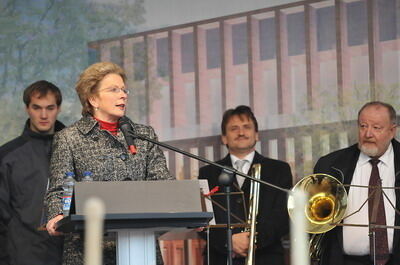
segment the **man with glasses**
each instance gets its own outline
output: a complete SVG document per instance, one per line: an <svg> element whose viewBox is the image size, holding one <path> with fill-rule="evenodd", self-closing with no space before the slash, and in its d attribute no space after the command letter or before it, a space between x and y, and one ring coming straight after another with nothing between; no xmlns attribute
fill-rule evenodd
<svg viewBox="0 0 400 265"><path fill-rule="evenodd" d="M314 169L314 173L324 173L334 176L345 184L355 185L347 188L348 194L348 207L343 222L344 226L339 226L326 233L322 244L324 251L320 261L321 265L373 265L375 260L377 265L394 265L400 264L400 234L398 229L385 229L386 226L400 225L400 217L395 211L394 206L399 207L400 203L400 195L399 190L391 189L382 189L382 187L398 187L400 183L400 143L394 139L396 132L396 113L393 107L386 103L375 101L364 104L358 114L358 143L346 148L329 154L319 159ZM365 227L349 226L352 224L361 224ZM374 224L384 228L367 227ZM368 188L358 186L370 186Z"/></svg>

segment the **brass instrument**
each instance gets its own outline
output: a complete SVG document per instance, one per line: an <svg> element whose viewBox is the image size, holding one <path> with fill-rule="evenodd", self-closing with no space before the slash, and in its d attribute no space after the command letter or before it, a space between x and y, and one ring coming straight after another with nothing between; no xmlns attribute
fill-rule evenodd
<svg viewBox="0 0 400 265"><path fill-rule="evenodd" d="M247 227L244 232L249 232L249 244L248 253L245 264L248 265L255 265L255 257L256 239L257 241L256 234L256 226L259 204L260 182L252 181L250 185L249 211L247 221ZM261 179L261 164L254 164L252 167L252 171L251 176L256 179Z"/></svg>
<svg viewBox="0 0 400 265"><path fill-rule="evenodd" d="M304 211L307 222L307 227L306 232L313 234L310 241L310 258L314 261L318 261L322 253L321 244L324 233L334 228L343 219L347 205L347 193L342 183L330 175L317 173L307 176L302 179L294 186L292 190L300 189L304 191L308 194L308 202ZM294 206L293 197L289 195L287 209L288 207L289 216L292 216Z"/></svg>

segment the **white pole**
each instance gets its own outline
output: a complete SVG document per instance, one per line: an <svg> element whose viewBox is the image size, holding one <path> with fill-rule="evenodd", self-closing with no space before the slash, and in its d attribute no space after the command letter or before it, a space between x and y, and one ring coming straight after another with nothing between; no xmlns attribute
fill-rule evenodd
<svg viewBox="0 0 400 265"><path fill-rule="evenodd" d="M84 206L85 222L85 231L84 254L85 252L84 261L84 265L102 265L102 251L103 229L103 225L105 209L104 203L100 199L96 198L91 198L86 201Z"/></svg>
<svg viewBox="0 0 400 265"><path fill-rule="evenodd" d="M292 192L294 206L292 219L291 224L291 265L310 265L309 250L309 242L306 231L305 207L307 202L307 197L304 191L300 190L296 190Z"/></svg>

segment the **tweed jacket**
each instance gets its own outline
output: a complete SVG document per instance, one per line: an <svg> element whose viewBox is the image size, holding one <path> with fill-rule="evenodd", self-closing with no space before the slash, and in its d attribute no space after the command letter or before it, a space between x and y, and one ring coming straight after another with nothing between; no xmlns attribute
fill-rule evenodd
<svg viewBox="0 0 400 265"><path fill-rule="evenodd" d="M85 116L69 127L56 134L54 139L50 170L51 174L50 181L49 192L47 196L48 206L48 214L49 220L62 212L62 205L61 201L63 180L65 173L70 171L74 172L76 181L81 181L84 171L92 171L94 181L148 180L167 179L173 179L167 168L165 158L160 148L152 143L137 139L134 142L138 152L133 156L129 151L122 132L115 136L104 130L100 130L97 121L90 116ZM135 133L146 136L152 139L157 139L155 132L151 127L130 122Z"/></svg>

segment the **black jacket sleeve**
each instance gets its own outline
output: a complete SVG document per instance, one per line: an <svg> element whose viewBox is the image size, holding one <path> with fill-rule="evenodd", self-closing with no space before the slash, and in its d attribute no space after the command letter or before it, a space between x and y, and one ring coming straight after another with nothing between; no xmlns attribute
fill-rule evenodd
<svg viewBox="0 0 400 265"><path fill-rule="evenodd" d="M9 208L10 202L9 185L8 180L7 165L0 163L0 243L0 265L7 264L9 263L8 256L7 244L8 238L8 231L7 227L10 220L11 213L10 212L10 206Z"/></svg>

